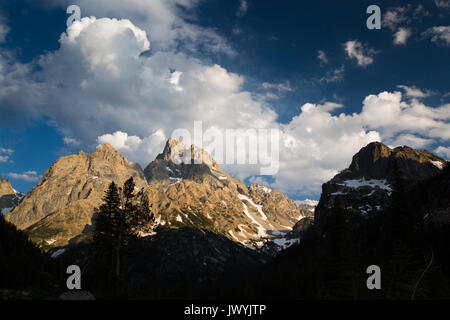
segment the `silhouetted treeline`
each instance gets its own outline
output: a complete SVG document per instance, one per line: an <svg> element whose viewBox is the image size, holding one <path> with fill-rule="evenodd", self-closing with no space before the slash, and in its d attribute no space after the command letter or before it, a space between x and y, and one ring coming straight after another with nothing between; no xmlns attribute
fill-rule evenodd
<svg viewBox="0 0 450 320"><path fill-rule="evenodd" d="M18 290L25 289L34 289L49 290L54 283L51 274L55 269L48 257L29 240L27 235L5 220L0 213L0 289L14 289Z"/></svg>

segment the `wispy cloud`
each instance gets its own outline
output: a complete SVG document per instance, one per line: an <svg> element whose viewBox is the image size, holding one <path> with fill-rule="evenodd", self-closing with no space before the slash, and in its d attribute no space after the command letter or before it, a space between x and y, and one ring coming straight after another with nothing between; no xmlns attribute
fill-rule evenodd
<svg viewBox="0 0 450 320"><path fill-rule="evenodd" d="M443 9L450 9L450 0L435 0L434 2L437 7Z"/></svg>
<svg viewBox="0 0 450 320"><path fill-rule="evenodd" d="M450 26L436 26L428 29L424 32L421 34L425 37L430 37L432 42L446 46L450 46Z"/></svg>
<svg viewBox="0 0 450 320"><path fill-rule="evenodd" d="M9 161L10 157L10 156L14 151L12 149L0 147L0 163L5 163Z"/></svg>
<svg viewBox="0 0 450 320"><path fill-rule="evenodd" d="M429 90L423 90L418 88L414 86L410 87L405 85L398 85L397 87L404 90L405 92L406 97L411 98L424 98L437 94L437 92Z"/></svg>
<svg viewBox="0 0 450 320"><path fill-rule="evenodd" d="M76 146L80 145L80 143L77 139L68 137L64 137L63 140L66 145L69 145Z"/></svg>
<svg viewBox="0 0 450 320"><path fill-rule="evenodd" d="M374 62L373 56L378 52L364 45L360 42L356 40L352 40L348 41L344 44L344 49L347 55L351 59L356 59L358 65L364 67L368 66Z"/></svg>
<svg viewBox="0 0 450 320"><path fill-rule="evenodd" d="M383 26L388 27L394 33L393 42L396 45L405 45L407 41L412 35L412 25L413 23L421 20L425 17L430 15L423 5L419 5L415 6L409 4L402 7L394 7L388 8L383 17L382 22Z"/></svg>
<svg viewBox="0 0 450 320"><path fill-rule="evenodd" d="M326 75L319 80L321 82L331 83L332 82L338 82L343 80L344 76L344 71L345 69L343 64L341 67L331 72L327 72Z"/></svg>
<svg viewBox="0 0 450 320"><path fill-rule="evenodd" d="M321 64L326 64L328 63L328 59L326 53L324 51L320 50L319 49L317 58L320 60Z"/></svg>
<svg viewBox="0 0 450 320"><path fill-rule="evenodd" d="M409 25L415 21L420 20L424 17L429 15L429 13L422 5L414 6L410 4L402 7L393 7L388 9L383 16L382 24L387 27L391 29L392 31L396 31L400 26Z"/></svg>
<svg viewBox="0 0 450 320"><path fill-rule="evenodd" d="M6 18L0 13L0 43L1 43L5 42L6 38L6 35L9 33L10 29L8 25L7 24Z"/></svg>
<svg viewBox="0 0 450 320"><path fill-rule="evenodd" d="M242 17L247 13L248 9L248 1L246 0L240 0L240 2L238 10L236 14L236 16L241 18Z"/></svg>
<svg viewBox="0 0 450 320"><path fill-rule="evenodd" d="M274 89L280 92L294 91L294 88L292 88L289 80L286 81L281 83L270 83L266 82L262 83L262 87L267 90L268 89Z"/></svg>
<svg viewBox="0 0 450 320"><path fill-rule="evenodd" d="M23 180L29 182L34 182L39 180L40 178L40 177L36 171L25 171L27 172L19 173L8 173L8 176L13 179Z"/></svg>
<svg viewBox="0 0 450 320"><path fill-rule="evenodd" d="M394 44L399 45L405 45L408 39L411 35L411 30L407 28L400 28L394 35Z"/></svg>
<svg viewBox="0 0 450 320"><path fill-rule="evenodd" d="M434 150L435 153L446 158L446 160L450 160L450 147L439 146L439 147Z"/></svg>

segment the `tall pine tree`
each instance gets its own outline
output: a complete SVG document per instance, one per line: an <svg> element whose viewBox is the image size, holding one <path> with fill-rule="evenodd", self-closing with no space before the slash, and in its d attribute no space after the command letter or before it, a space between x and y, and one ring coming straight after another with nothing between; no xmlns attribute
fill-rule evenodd
<svg viewBox="0 0 450 320"><path fill-rule="evenodd" d="M103 199L104 203L95 211L95 219L96 225L94 234L92 271L99 285L100 283L100 290L113 290L116 296L124 291L123 284L123 262L122 258L127 245L134 239L138 237L139 233L149 227L154 219L149 209L149 203L148 198L142 189L136 193L136 189L134 181L131 176L125 183L123 188L118 188L114 182L111 183Z"/></svg>

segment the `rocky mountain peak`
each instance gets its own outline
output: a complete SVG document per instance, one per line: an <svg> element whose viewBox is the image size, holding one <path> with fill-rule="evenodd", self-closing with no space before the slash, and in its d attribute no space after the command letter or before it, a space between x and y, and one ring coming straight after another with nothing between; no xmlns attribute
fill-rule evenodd
<svg viewBox="0 0 450 320"><path fill-rule="evenodd" d="M351 165L322 186L322 193L320 201L315 213L316 219L319 224L336 203L340 206L357 215L363 215L380 211L390 205L395 177L396 165L403 179L407 189L412 188L420 182L436 175L447 165L446 161L425 150L416 150L407 146L403 146L392 149L378 141L367 145L354 155Z"/></svg>
<svg viewBox="0 0 450 320"><path fill-rule="evenodd" d="M0 177L0 214L6 215L8 213L18 204L23 197L24 195L14 189L13 188L9 180Z"/></svg>
<svg viewBox="0 0 450 320"><path fill-rule="evenodd" d="M181 155L181 153L186 147L183 141L171 138L170 137L167 141L165 146L163 152L158 155L156 159L166 160L168 161L172 159L172 154L174 154L178 151L177 155Z"/></svg>
<svg viewBox="0 0 450 320"><path fill-rule="evenodd" d="M122 156L112 145L108 144L104 144L99 146L93 151L88 155L88 158L93 159L105 160L113 163L122 164L124 159ZM78 154L82 156L83 152Z"/></svg>
<svg viewBox="0 0 450 320"><path fill-rule="evenodd" d="M80 234L87 228L92 225L92 219L94 208L100 205L105 192L112 180L121 186L131 175L134 179L138 189L147 186L142 170L139 165L128 161L110 145L102 145L88 155L81 151L77 154L59 158L44 174L38 185L31 190L13 211L5 217L20 229L27 229L31 239L42 247L66 244L72 238Z"/></svg>
<svg viewBox="0 0 450 320"><path fill-rule="evenodd" d="M362 148L358 153L353 156L352 162L349 169L353 171L364 171L373 166L378 160L382 158L386 158L390 156L392 152L392 150L381 142L373 142Z"/></svg>
<svg viewBox="0 0 450 320"><path fill-rule="evenodd" d="M407 146L403 146L392 149L380 142L373 142L362 148L358 153L354 155L350 166L333 179L357 179L361 178L370 179L386 179L392 183L394 162L396 162L400 170L407 176L406 180L422 180L439 171L442 167L446 165L446 161L427 151L423 150L416 150Z"/></svg>
<svg viewBox="0 0 450 320"><path fill-rule="evenodd" d="M0 178L0 197L6 195L15 193L15 191L12 187L10 181L1 177Z"/></svg>
<svg viewBox="0 0 450 320"><path fill-rule="evenodd" d="M156 160L161 160L170 161L176 164L203 164L217 168L215 169L220 169L219 165L212 157L208 152L201 148L192 144L188 146L181 140L169 138L162 153L157 156Z"/></svg>

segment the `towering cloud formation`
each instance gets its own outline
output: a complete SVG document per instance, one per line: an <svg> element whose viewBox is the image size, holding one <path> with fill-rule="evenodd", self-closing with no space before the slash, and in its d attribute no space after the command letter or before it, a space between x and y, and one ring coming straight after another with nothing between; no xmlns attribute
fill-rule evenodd
<svg viewBox="0 0 450 320"><path fill-rule="evenodd" d="M180 128L191 130L196 119L202 121L205 130L211 127L219 129L275 128L281 130L280 149L280 171L271 180L274 186L298 198L317 196L321 183L332 177L338 170L347 166L348 159L363 146L372 141L382 140L389 144L407 140L419 143L447 143L450 138L450 104L435 108L424 105L417 96L404 102L402 92L384 92L366 97L361 112L349 115L339 112L344 106L336 103L304 104L288 123L281 124L268 99L259 99L243 88L245 78L220 66L204 62L185 53L167 50L154 50L154 41L151 46L148 33L128 20L90 17L75 23L61 36L59 49L44 55L30 64L8 63L6 68L0 69L0 121L24 121L24 115L31 117L44 115L56 121L68 143L77 141L77 148L92 148L101 143L110 143L132 161L138 161L144 166L153 159L173 130ZM372 63L371 53L355 40L347 46L348 54L363 66ZM225 169L243 178L261 179L258 167L243 165ZM273 84L266 83L266 87L277 92L293 90L289 83ZM111 1L111 8L121 7L119 2ZM95 12L95 5L86 3L86 7Z"/></svg>

